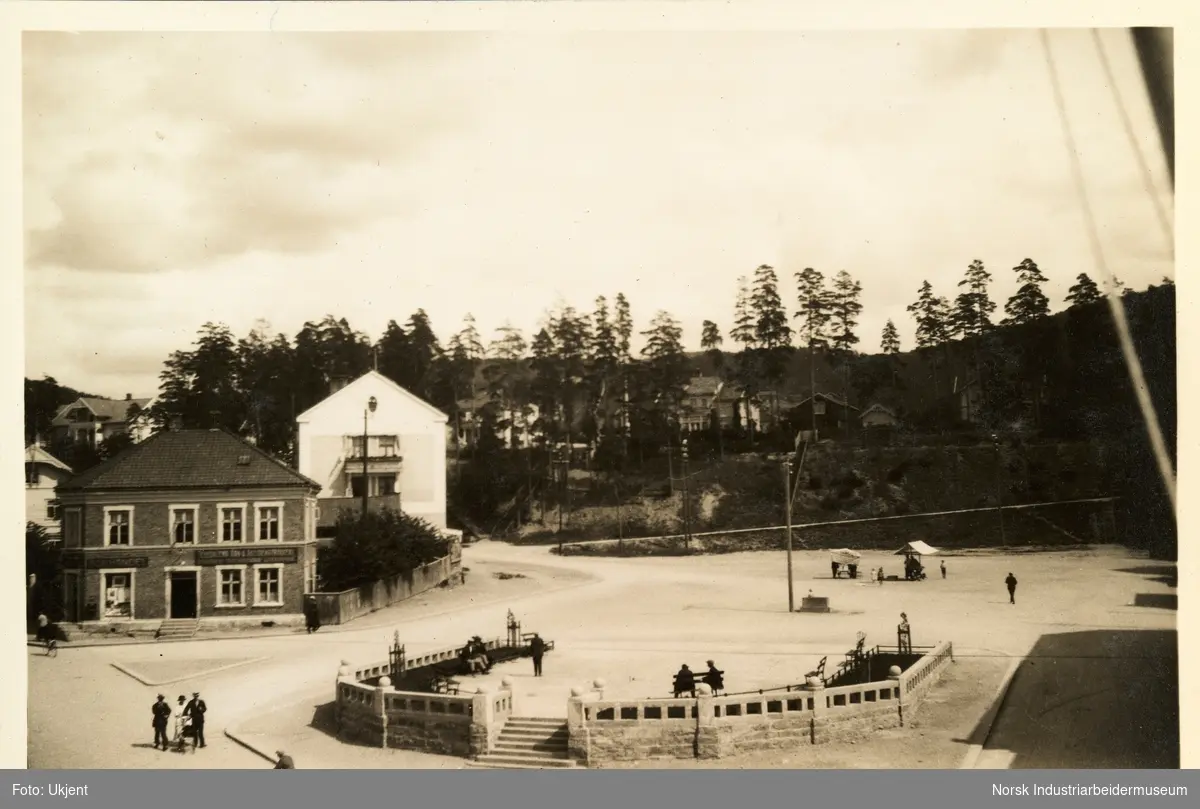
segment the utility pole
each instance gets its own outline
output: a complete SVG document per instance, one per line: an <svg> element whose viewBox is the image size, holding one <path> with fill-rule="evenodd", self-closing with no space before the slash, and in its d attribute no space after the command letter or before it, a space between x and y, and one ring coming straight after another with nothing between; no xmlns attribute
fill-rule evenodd
<svg viewBox="0 0 1200 809"><path fill-rule="evenodd" d="M367 406L364 410L364 423L362 449L363 477L362 486L362 514L364 519L368 511L369 479L368 456L368 416L376 410L377 404L376 398L372 396L368 401Z"/></svg>
<svg viewBox="0 0 1200 809"><path fill-rule="evenodd" d="M997 511L1001 536L1001 540L1002 546L1007 546L1006 531L1003 512L1003 506L1001 498L1000 475L1002 457L1000 449L1000 442L998 436L993 434L992 437L993 444L996 451L996 485Z"/></svg>
<svg viewBox="0 0 1200 809"><path fill-rule="evenodd" d="M789 458L783 461L786 528L787 568L789 613L794 612L793 554L792 537L792 502L791 479L791 459Z"/></svg>
<svg viewBox="0 0 1200 809"><path fill-rule="evenodd" d="M690 490L688 475L688 463L689 455L687 438L683 438L681 444L682 466L682 471L684 487L683 496L684 535L685 543L685 547L690 547L691 537Z"/></svg>

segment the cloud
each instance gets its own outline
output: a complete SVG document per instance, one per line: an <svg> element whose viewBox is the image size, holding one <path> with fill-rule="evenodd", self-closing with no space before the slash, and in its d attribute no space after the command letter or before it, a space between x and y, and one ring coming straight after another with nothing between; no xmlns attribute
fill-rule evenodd
<svg viewBox="0 0 1200 809"><path fill-rule="evenodd" d="M27 37L25 100L27 213L34 222L27 233L27 267L61 266L94 271L141 273L195 266L252 251L305 254L331 246L340 237L378 217L405 212L412 199L373 170L417 159L423 148L469 120L469 104L450 87L434 90L438 53L447 46L446 38L431 34L429 43L411 35L390 52L392 64L407 63L412 71L371 75L345 39L287 39L246 33L216 40L196 35L40 35ZM364 52L380 56L381 40Z"/></svg>

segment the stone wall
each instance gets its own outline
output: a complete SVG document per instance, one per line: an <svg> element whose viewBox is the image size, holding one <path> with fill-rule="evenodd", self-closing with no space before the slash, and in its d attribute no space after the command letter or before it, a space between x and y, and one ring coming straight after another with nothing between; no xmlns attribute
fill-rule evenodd
<svg viewBox="0 0 1200 809"><path fill-rule="evenodd" d="M481 688L475 694L459 695L396 691L386 675L370 683L361 681L346 663L339 669L335 692L335 720L339 737L346 741L378 747L468 757L483 755L491 750L504 724L512 712L512 682L506 679L498 693Z"/></svg>
<svg viewBox="0 0 1200 809"><path fill-rule="evenodd" d="M603 700L601 692L585 694L578 688L570 699L568 713L570 755L590 765L612 761L697 758L714 759L773 749L802 749L808 745L854 741L866 737L880 729L901 727L953 659L951 643L944 642L929 650L907 670L881 681L826 689L818 680L805 687L791 687L743 695L714 696L702 685L696 699L655 699L624 702Z"/></svg>

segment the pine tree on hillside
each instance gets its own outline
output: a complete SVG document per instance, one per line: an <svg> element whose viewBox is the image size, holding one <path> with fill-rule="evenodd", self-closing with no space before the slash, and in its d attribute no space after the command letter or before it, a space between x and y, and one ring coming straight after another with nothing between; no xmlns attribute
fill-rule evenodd
<svg viewBox="0 0 1200 809"><path fill-rule="evenodd" d="M1026 258L1017 266L1013 268L1018 277L1019 289L1005 304L1005 311L1008 316L1001 321L1002 325L1017 325L1030 323L1049 316L1049 302L1041 288L1047 279L1032 259Z"/></svg>
<svg viewBox="0 0 1200 809"><path fill-rule="evenodd" d="M951 337L951 311L946 297L935 296L931 285L926 279L919 288L918 299L907 307L907 311L912 314L916 322L915 339L918 349L930 349L935 400L940 400L940 377L938 369L940 365L939 348L946 349Z"/></svg>
<svg viewBox="0 0 1200 809"><path fill-rule="evenodd" d="M988 286L992 277L980 260L974 260L969 266L962 281L958 282L958 287L965 290L956 297L951 324L952 335L965 337L980 336L992 327L991 316L997 306L989 297Z"/></svg>
<svg viewBox="0 0 1200 809"><path fill-rule="evenodd" d="M720 347L724 342L716 323L709 320L704 320L702 326L701 347L705 352L719 376L724 364L724 356Z"/></svg>
<svg viewBox="0 0 1200 809"><path fill-rule="evenodd" d="M765 264L759 266L755 272L753 290L750 301L750 306L754 319L754 332L756 345L768 351L791 345L792 331L788 323L788 318L778 291L778 280L774 268Z"/></svg>
<svg viewBox="0 0 1200 809"><path fill-rule="evenodd" d="M1070 287L1065 300L1073 306L1085 305L1097 302L1103 299L1103 295L1095 282L1085 273L1082 273L1077 276L1077 283Z"/></svg>
<svg viewBox="0 0 1200 809"><path fill-rule="evenodd" d="M734 316L734 326L730 334L732 340L741 345L743 351L754 347L756 343L756 320L752 305L749 282L745 276L738 278L738 288Z"/></svg>
<svg viewBox="0 0 1200 809"><path fill-rule="evenodd" d="M794 317L803 318L803 326L800 330L806 345L811 349L826 349L830 342L831 298L826 286L823 274L811 267L795 274L798 288L798 309Z"/></svg>
<svg viewBox="0 0 1200 809"><path fill-rule="evenodd" d="M633 325L629 304L623 293L619 293L616 298L614 308L614 329L616 336L616 344L619 367L618 382L621 403L620 422L623 435L628 436L630 427L627 404L629 397L630 366L632 359L630 354ZM627 447L623 442L622 447Z"/></svg>
<svg viewBox="0 0 1200 809"><path fill-rule="evenodd" d="M489 353L498 361L485 367L484 374L489 386L489 397L499 405L501 415L496 425L501 429L511 428L511 446L516 449L519 445L519 438L525 427L525 410L522 393L522 373L528 345L520 330L507 322L497 329L496 336L489 346Z"/></svg>
<svg viewBox="0 0 1200 809"><path fill-rule="evenodd" d="M890 318L886 323L883 329L881 339L881 351L885 354L898 354L900 351L900 340L898 331L893 321Z"/></svg>
<svg viewBox="0 0 1200 809"><path fill-rule="evenodd" d="M649 329L641 333L647 340L642 352L650 377L651 392L665 413L674 414L677 408L688 379L687 361L682 342L682 329L678 321L668 312L660 310L652 320Z"/></svg>

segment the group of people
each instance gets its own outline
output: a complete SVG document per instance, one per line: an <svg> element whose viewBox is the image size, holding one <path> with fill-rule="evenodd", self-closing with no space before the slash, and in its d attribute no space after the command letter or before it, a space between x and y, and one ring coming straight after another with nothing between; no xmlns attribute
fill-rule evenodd
<svg viewBox="0 0 1200 809"><path fill-rule="evenodd" d="M472 637L463 648L460 654L466 665L469 674L484 673L490 670L492 663L485 644L481 637L477 635Z"/></svg>
<svg viewBox="0 0 1200 809"><path fill-rule="evenodd" d="M849 578L853 579L857 579L857 571L858 565L853 563L846 563L845 565ZM837 561L831 561L831 565L833 578L838 578L840 569L842 564Z"/></svg>
<svg viewBox="0 0 1200 809"><path fill-rule="evenodd" d="M675 676L673 686L674 695L677 699L685 694L695 697L697 681L694 673L687 664L683 664ZM699 681L709 685L714 694L724 689L723 671L717 669L712 660L707 660L706 664L708 668Z"/></svg>
<svg viewBox="0 0 1200 809"><path fill-rule="evenodd" d="M178 697L176 707L167 703L164 695L160 693L152 707L152 726L154 730L154 747L165 752L173 745L180 752L184 751L186 738L190 736L193 741L193 749L206 747L204 732L205 718L207 707L199 692L193 692L192 698L189 702L183 694ZM167 730L171 731L170 738Z"/></svg>

